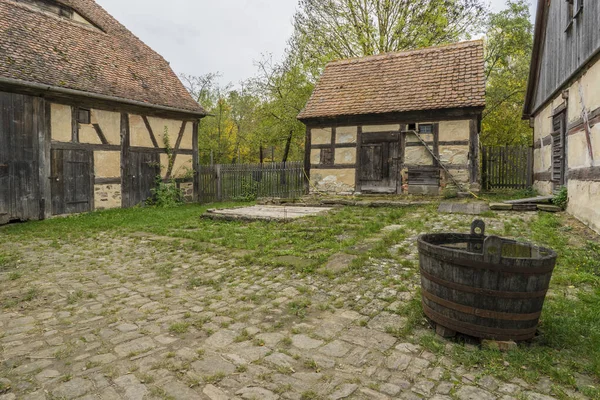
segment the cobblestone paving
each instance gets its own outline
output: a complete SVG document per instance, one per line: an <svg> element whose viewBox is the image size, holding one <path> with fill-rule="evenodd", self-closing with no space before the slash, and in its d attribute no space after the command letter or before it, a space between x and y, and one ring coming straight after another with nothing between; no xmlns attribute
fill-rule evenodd
<svg viewBox="0 0 600 400"><path fill-rule="evenodd" d="M224 250L207 252L184 250L180 241L143 234L123 237L103 236L57 247L51 243L36 242L19 244L23 257L21 265L36 266L35 271L13 281L0 273L2 303L14 302L0 314L0 400L25 399L211 399L414 399L507 400L516 399L551 400L551 380L544 378L532 385L518 379L505 383L476 369L457 368L447 356L434 354L408 340L391 334L406 323L405 317L394 312L414 296L417 281L415 239L418 232L410 232L410 237L390 250L405 249L406 263L376 260L364 267L363 278L318 274L299 276L286 269L260 266L240 266L243 255ZM441 230L465 217L447 216L431 225L431 230ZM405 283L389 287L381 282L394 278ZM584 398L566 389L572 398ZM386 230L402 229L402 224ZM29 295L27 303L18 301Z"/></svg>

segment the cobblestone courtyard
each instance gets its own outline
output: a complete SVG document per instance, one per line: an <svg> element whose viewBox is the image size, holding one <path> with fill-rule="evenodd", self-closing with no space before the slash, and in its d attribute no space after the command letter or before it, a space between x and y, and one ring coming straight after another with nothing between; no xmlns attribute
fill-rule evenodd
<svg viewBox="0 0 600 400"><path fill-rule="evenodd" d="M202 246L174 230L164 235L141 232L99 232L87 237L49 239L30 237L20 242L2 240L0 248L17 254L16 267L0 273L2 312L0 316L0 400L25 399L213 399L409 399L462 400L587 398L573 387L557 385L546 375L527 382L519 377L503 380L477 365L456 364L451 355L455 346L477 351L475 345L435 339L421 317L413 330L405 328L415 320L408 310L415 305L419 280L415 238L425 231L468 231L470 216L436 214L423 218L431 210L414 207L406 221L424 220L417 228L400 220L357 242L350 251L332 255L327 263L310 273L302 272L303 257L281 256L277 264L258 263L255 252L211 242ZM487 219L490 232L505 232L504 223L516 215L499 214ZM351 262L382 244L388 249L378 257L371 255L356 269ZM577 385L596 385L593 377L576 375ZM538 215L532 212L521 218L523 226ZM385 240L390 237L403 237L399 242Z"/></svg>

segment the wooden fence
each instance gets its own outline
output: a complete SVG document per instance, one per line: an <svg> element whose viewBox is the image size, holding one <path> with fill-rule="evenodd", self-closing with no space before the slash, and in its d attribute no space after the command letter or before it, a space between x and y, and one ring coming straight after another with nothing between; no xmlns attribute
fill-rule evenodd
<svg viewBox="0 0 600 400"><path fill-rule="evenodd" d="M302 162L289 162L285 163L243 164L219 165L205 165L199 167L199 202L205 203L235 200L247 200L264 197L296 198L304 195L304 167Z"/></svg>
<svg viewBox="0 0 600 400"><path fill-rule="evenodd" d="M482 190L501 189L525 189L532 186L533 176L533 149L530 147L504 146L506 147L483 147L481 156L482 170Z"/></svg>

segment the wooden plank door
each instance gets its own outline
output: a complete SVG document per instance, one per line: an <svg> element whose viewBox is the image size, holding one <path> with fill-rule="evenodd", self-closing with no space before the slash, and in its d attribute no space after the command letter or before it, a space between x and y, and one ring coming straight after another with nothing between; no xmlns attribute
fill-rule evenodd
<svg viewBox="0 0 600 400"><path fill-rule="evenodd" d="M0 223L4 223L14 220L40 219L40 195L39 152L38 131L40 127L39 105L44 100L34 97L4 92L0 92Z"/></svg>
<svg viewBox="0 0 600 400"><path fill-rule="evenodd" d="M399 154L401 154L400 143L400 137L398 133L374 133L363 135L359 153L360 161L360 169L358 174L360 182L360 190L365 193L397 193L401 186L399 168L400 163Z"/></svg>
<svg viewBox="0 0 600 400"><path fill-rule="evenodd" d="M58 215L80 213L92 211L94 207L94 178L93 152L86 150L60 150L54 149L51 153L51 171L52 211L53 215Z"/></svg>
<svg viewBox="0 0 600 400"><path fill-rule="evenodd" d="M0 110L0 224L8 223L10 219L9 212L10 214L10 184L9 165L10 161L9 140L8 132L3 129L3 119L2 110Z"/></svg>
<svg viewBox="0 0 600 400"><path fill-rule="evenodd" d="M160 174L160 155L156 153L145 152L130 150L124 178L124 186L129 195L123 198L129 200L122 206L127 207L132 207L143 203L152 196L152 190L155 186L156 179Z"/></svg>

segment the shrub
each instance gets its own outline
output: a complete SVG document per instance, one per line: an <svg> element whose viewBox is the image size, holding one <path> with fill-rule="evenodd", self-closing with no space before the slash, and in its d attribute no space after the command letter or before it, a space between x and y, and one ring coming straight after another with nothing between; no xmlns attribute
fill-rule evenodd
<svg viewBox="0 0 600 400"><path fill-rule="evenodd" d="M558 193L557 193L552 201L553 204L560 207L564 209L566 209L568 204L568 191L566 187L562 187Z"/></svg>
<svg viewBox="0 0 600 400"><path fill-rule="evenodd" d="M156 176L156 184L155 188L151 189L152 195L146 202L147 205L159 207L172 207L183 204L185 200L183 191L177 187L177 183L173 180L165 182L161 176Z"/></svg>

